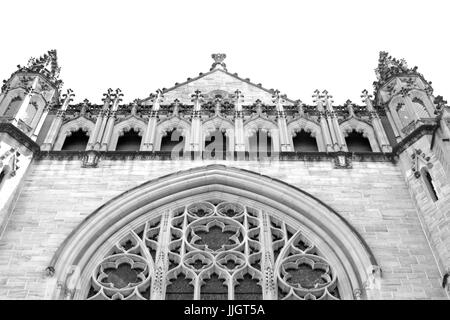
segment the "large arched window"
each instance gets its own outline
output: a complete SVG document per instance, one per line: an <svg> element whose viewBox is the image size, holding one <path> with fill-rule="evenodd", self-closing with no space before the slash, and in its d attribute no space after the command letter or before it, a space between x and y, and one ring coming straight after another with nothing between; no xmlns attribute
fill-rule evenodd
<svg viewBox="0 0 450 320"><path fill-rule="evenodd" d="M54 298L97 299L309 299L353 299L355 292L360 292L368 280L370 270L376 262L362 238L336 213L313 197L280 181L248 171L216 165L184 171L145 183L104 204L73 231L56 253L50 265L56 276Z"/></svg>
<svg viewBox="0 0 450 320"><path fill-rule="evenodd" d="M165 298L174 298L187 297L203 300L250 299L277 298L282 299L338 299L337 278L332 266L321 256L315 245L293 227L263 211L235 202L230 202L213 199L209 201L196 202L179 207L167 214L152 219L125 235L116 244L111 246L109 252L98 265L92 276L88 299L99 299L152 298L152 294L158 294L155 288L161 285L154 282L152 288L152 277L158 272L156 258L163 254L167 254L167 265L162 275L165 280L161 282L165 289ZM274 262L277 289L263 293L264 270L267 266L266 255ZM176 288L182 288L180 297Z"/></svg>

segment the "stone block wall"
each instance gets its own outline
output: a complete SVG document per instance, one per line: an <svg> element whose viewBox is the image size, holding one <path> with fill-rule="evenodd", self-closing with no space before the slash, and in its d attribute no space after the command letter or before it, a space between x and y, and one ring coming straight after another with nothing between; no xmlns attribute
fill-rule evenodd
<svg viewBox="0 0 450 320"><path fill-rule="evenodd" d="M0 172L5 169L4 173L8 172L0 181L0 236L5 228L5 224L13 208L20 192L24 177L28 172L28 168L32 160L33 155L32 151L27 148L20 142L6 132L0 132ZM18 152L16 164L17 166L16 170L12 173L10 158L6 155L12 151Z"/></svg>
<svg viewBox="0 0 450 320"><path fill-rule="evenodd" d="M435 152L449 147L442 144L442 139L436 138L437 144L434 152L430 152L431 136L424 136L400 154L400 162L405 176L405 180L419 212L420 216L425 232L431 243L439 262L439 266L442 273L450 271L450 178L448 171L448 165L442 152ZM439 198L434 202L425 184L423 175L416 178L412 170L413 162L411 155L420 149L425 155L430 157L429 163L432 165L428 170L433 180L433 185Z"/></svg>
<svg viewBox="0 0 450 320"><path fill-rule="evenodd" d="M368 243L382 269L381 285L379 290L373 290L370 297L385 299L447 299L446 292L440 286L442 278L434 256L421 225L416 207L403 178L399 165L387 162L353 162L353 169L334 169L331 161L304 162L300 161L253 162L249 161L212 161L102 160L97 168L82 168L79 160L42 160L33 162L30 172L25 179L20 195L0 240L0 299L45 299L52 295L47 289L52 279L46 276L45 270L56 250L73 229L95 209L113 197L146 181L181 170L216 163L228 165L254 171L286 182L302 189L325 202L349 221Z"/></svg>

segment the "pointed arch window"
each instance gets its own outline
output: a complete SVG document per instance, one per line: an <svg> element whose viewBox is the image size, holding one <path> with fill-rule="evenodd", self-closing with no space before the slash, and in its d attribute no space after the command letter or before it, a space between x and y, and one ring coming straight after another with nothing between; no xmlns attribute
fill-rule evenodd
<svg viewBox="0 0 450 320"><path fill-rule="evenodd" d="M294 151L299 152L315 152L319 151L318 148L316 139L312 136L311 132L306 132L306 131L302 129L301 131L296 133L297 134L293 137L293 141Z"/></svg>
<svg viewBox="0 0 450 320"><path fill-rule="evenodd" d="M10 102L4 113L4 116L9 117L14 117L18 111L20 106L22 103L23 99L21 95L16 95L18 96L13 97Z"/></svg>
<svg viewBox="0 0 450 320"><path fill-rule="evenodd" d="M364 136L362 132L358 132L355 130L353 130L349 133L348 134L346 138L345 138L347 146L349 152L372 152L372 149L369 140L365 137Z"/></svg>
<svg viewBox="0 0 450 320"><path fill-rule="evenodd" d="M0 170L0 189L1 189L3 181L5 180L6 174L5 170L2 167L2 170Z"/></svg>
<svg viewBox="0 0 450 320"><path fill-rule="evenodd" d="M406 106L404 103L399 103L397 106L396 110L399 118L403 127L406 127L414 121L414 117L411 115Z"/></svg>
<svg viewBox="0 0 450 320"><path fill-rule="evenodd" d="M185 274L181 273L175 278L167 282L165 300L194 300L194 284L192 283L192 279L189 279Z"/></svg>
<svg viewBox="0 0 450 320"><path fill-rule="evenodd" d="M38 106L37 102L33 101L31 101L28 106L26 110L26 112L25 119L23 120L26 124L30 126L32 123L38 111Z"/></svg>
<svg viewBox="0 0 450 320"><path fill-rule="evenodd" d="M132 230L111 247L92 275L88 292L87 299L151 299L163 294L166 299L189 299L212 300L243 299L256 300L272 297L263 293L264 271L270 261L279 267L275 268L277 286L272 294L280 299L340 299L336 275L332 267L319 252L314 244L300 232L288 224L271 216L265 212L239 203L214 199L209 201L194 202L151 220ZM166 263L160 260L165 255Z"/></svg>
<svg viewBox="0 0 450 320"><path fill-rule="evenodd" d="M428 170L426 167L422 167L420 171L421 171L421 175L423 179L423 181L426 187L427 191L433 202L436 202L439 198L437 193L434 182L435 183Z"/></svg>
<svg viewBox="0 0 450 320"><path fill-rule="evenodd" d="M179 148L179 155L182 156L184 148L183 149L184 144L184 142L183 144L185 138L182 134L180 130L173 128L173 129L168 131L161 139L160 151L165 152L171 152L175 150L175 148Z"/></svg>
<svg viewBox="0 0 450 320"><path fill-rule="evenodd" d="M208 134L205 140L205 152L207 152L207 155L218 159L225 159L227 152L227 148L229 141L228 137L226 135L225 131L219 130L221 129L216 129Z"/></svg>
<svg viewBox="0 0 450 320"><path fill-rule="evenodd" d="M116 147L116 151L139 151L141 143L142 137L140 136L138 131L137 131L133 128L130 129L130 130L123 133L118 139L117 145Z"/></svg>
<svg viewBox="0 0 450 320"><path fill-rule="evenodd" d="M429 113L423 101L420 99L416 97L415 96L412 100L413 104L412 106L415 113L419 118L426 118L430 117Z"/></svg>
<svg viewBox="0 0 450 320"><path fill-rule="evenodd" d="M86 131L85 131L81 128L67 136L65 140L61 150L68 151L84 151L86 148L89 138Z"/></svg>

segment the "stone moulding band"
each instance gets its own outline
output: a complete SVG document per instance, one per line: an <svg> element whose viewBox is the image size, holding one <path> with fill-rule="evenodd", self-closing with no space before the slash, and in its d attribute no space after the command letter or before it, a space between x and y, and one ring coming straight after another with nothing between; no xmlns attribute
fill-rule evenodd
<svg viewBox="0 0 450 320"><path fill-rule="evenodd" d="M338 155L347 157L354 161L379 162L395 162L397 157L392 153L370 152L278 152L273 152L269 155L262 155L250 152L240 152L220 153L215 157L210 156L210 152L200 152L191 151L183 153L174 157L171 152L157 151L94 151L98 153L100 160L192 160L196 159L211 160L258 160L301 161L326 161L335 159ZM35 160L81 160L87 152L95 152L93 151L41 151L35 154Z"/></svg>
<svg viewBox="0 0 450 320"><path fill-rule="evenodd" d="M40 148L39 145L26 135L19 129L17 127L10 123L6 122L2 122L2 119L0 119L0 133L4 132L8 134L22 144L27 148L33 152L38 153Z"/></svg>

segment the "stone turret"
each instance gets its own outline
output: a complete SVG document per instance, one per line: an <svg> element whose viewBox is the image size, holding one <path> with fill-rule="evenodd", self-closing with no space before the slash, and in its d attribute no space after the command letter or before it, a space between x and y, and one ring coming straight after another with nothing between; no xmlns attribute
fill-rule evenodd
<svg viewBox="0 0 450 320"><path fill-rule="evenodd" d="M450 192L450 140L448 124L450 118L448 112L449 108L441 96L434 98L431 83L425 80L424 76L417 71L417 67L409 68L404 59L399 60L392 57L385 52L381 52L378 66L376 70L378 80L374 82L375 92L375 105L384 108L398 144L392 148L400 160L400 165L411 194L415 202L431 247L437 259L441 274L445 274L450 268L450 233L447 227L449 222ZM366 93L362 95L371 109L371 102Z"/></svg>
<svg viewBox="0 0 450 320"><path fill-rule="evenodd" d="M25 67L19 65L17 70L3 84L0 95L0 234L3 229L15 197L22 183L24 177L35 153L39 152L39 147L35 142L51 107L58 102L60 89L62 82L59 78L60 69L57 62L56 50L51 50L39 58L31 58Z"/></svg>
<svg viewBox="0 0 450 320"><path fill-rule="evenodd" d="M48 109L54 104L58 102L59 92L62 82L59 78L60 67L58 66L56 50L51 50L39 58L31 58L25 67L18 65L18 70L11 75L9 79L4 82L0 96L0 116L3 122L11 123L27 135L35 140L38 133L42 126L42 119L46 117Z"/></svg>
<svg viewBox="0 0 450 320"><path fill-rule="evenodd" d="M397 142L402 140L429 118L434 118L435 107L433 101L431 82L427 82L423 76L417 72L417 67L409 68L404 59L399 60L389 56L387 52L380 52L379 63L375 71L377 76L377 80L374 84L375 90L375 104L384 107L390 123L393 129Z"/></svg>

